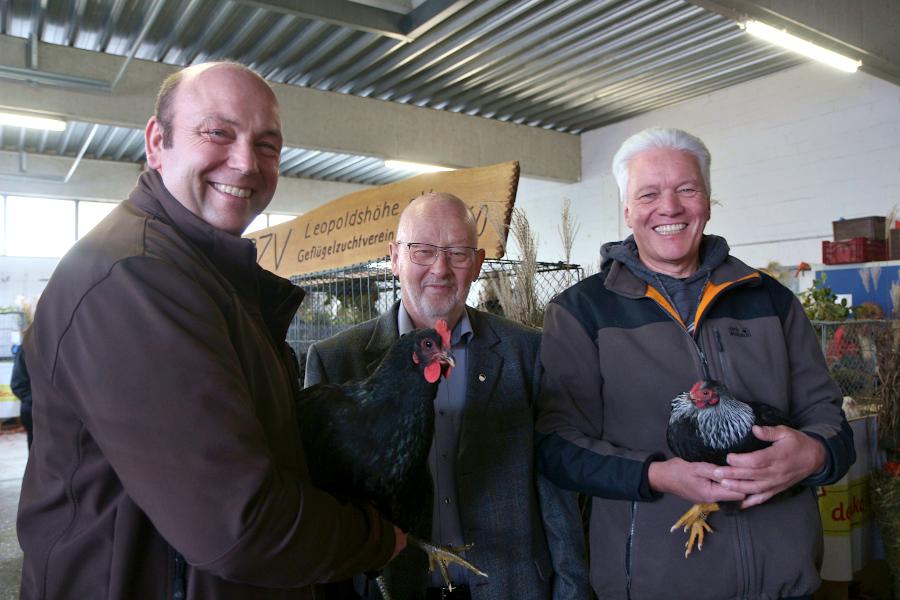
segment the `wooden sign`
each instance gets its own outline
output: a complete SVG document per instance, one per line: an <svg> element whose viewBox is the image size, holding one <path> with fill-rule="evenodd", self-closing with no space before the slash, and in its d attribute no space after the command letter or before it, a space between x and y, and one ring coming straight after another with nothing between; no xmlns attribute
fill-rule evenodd
<svg viewBox="0 0 900 600"><path fill-rule="evenodd" d="M519 175L519 162L513 161L491 166L419 175L394 183L349 194L287 222L248 234L244 237L255 240L257 247L257 261L263 267L283 277L305 274L367 262L388 255L388 243L394 240L400 215L410 201L421 194L431 192L446 192L456 195L468 204L476 218L479 239L478 244L490 259L503 257L508 228L517 190Z"/></svg>

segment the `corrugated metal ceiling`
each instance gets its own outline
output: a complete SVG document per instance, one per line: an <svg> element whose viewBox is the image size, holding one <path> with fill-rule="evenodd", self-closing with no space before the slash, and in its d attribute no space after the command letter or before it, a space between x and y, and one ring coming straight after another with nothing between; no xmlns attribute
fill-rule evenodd
<svg viewBox="0 0 900 600"><path fill-rule="evenodd" d="M469 3L410 43L375 33L233 1L162 0L161 10L136 51L135 58L178 65L225 59L246 63L272 81L462 113L577 134L798 64L802 60L748 37L732 21L681 0L483 0ZM5 0L0 11L0 33L21 37L38 36L43 42L126 56L142 29L153 3L139 0ZM290 148L281 156L284 175L366 183L384 183L409 175L386 170L379 159ZM92 125L75 122L63 134L24 133L6 126L0 133L2 149L76 156ZM101 125L89 146L86 157L133 161L143 160L142 131Z"/></svg>
<svg viewBox="0 0 900 600"><path fill-rule="evenodd" d="M90 140L84 158L141 163L145 162L144 141L144 132L139 129L99 125L92 139L90 134L94 124L81 122L69 122L65 132L51 132L0 125L0 150L62 156L76 156L89 138ZM386 168L381 159L372 157L294 148L284 148L281 157L281 175L288 176L373 185L388 183L408 177L416 173Z"/></svg>

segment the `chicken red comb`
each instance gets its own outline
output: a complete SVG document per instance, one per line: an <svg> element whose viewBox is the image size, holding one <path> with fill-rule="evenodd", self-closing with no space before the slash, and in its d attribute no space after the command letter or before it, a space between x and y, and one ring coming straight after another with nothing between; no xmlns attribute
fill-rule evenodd
<svg viewBox="0 0 900 600"><path fill-rule="evenodd" d="M442 341L442 345L445 349L450 348L451 344L451 333L445 320L441 319L436 322L435 329L441 337Z"/></svg>

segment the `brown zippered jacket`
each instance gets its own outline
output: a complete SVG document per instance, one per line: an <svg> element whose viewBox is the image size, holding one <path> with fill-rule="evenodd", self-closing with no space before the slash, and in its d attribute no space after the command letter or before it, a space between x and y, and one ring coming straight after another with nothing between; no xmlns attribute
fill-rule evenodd
<svg viewBox="0 0 900 600"><path fill-rule="evenodd" d="M121 600L168 599L183 587L187 600L290 599L310 597L309 584L384 565L393 550L394 536L389 524L370 511L341 502L311 486L302 449L294 413L297 373L283 339L304 293L298 287L258 267L253 243L215 229L187 210L166 191L158 174L151 170L141 175L134 193L65 255L44 292L26 345L34 399L35 437L24 479L17 526L24 557L22 592L23 599Z"/></svg>
<svg viewBox="0 0 900 600"><path fill-rule="evenodd" d="M822 533L814 486L839 480L854 460L852 434L842 412L840 390L830 377L813 329L793 294L771 278L730 257L711 272L698 305L693 336L663 294L636 276L621 262L608 261L601 272L575 285L555 299L546 311L541 354L544 369L537 427L539 467L557 485L593 496L590 535L591 582L599 598L644 600L671 598L699 600L770 599L809 595L819 586L818 565L822 547ZM704 361L712 378L724 382L737 398L774 405L790 416L796 427L821 441L827 450L826 468L797 493L780 495L761 505L745 510L721 510L708 518L714 532L708 536L701 551L684 558L685 535L668 529L693 503L676 496L652 493L646 473L651 461L672 457L665 438L671 400L704 376Z"/></svg>

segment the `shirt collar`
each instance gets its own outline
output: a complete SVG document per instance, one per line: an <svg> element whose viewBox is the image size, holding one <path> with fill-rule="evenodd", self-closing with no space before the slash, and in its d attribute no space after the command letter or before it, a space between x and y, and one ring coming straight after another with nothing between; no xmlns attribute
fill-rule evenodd
<svg viewBox="0 0 900 600"><path fill-rule="evenodd" d="M467 311L464 310L461 317L454 328L451 334L451 346L456 346L460 344L466 345L474 334L468 315ZM414 330L415 326L412 321L401 300L398 309L398 331L401 336Z"/></svg>

